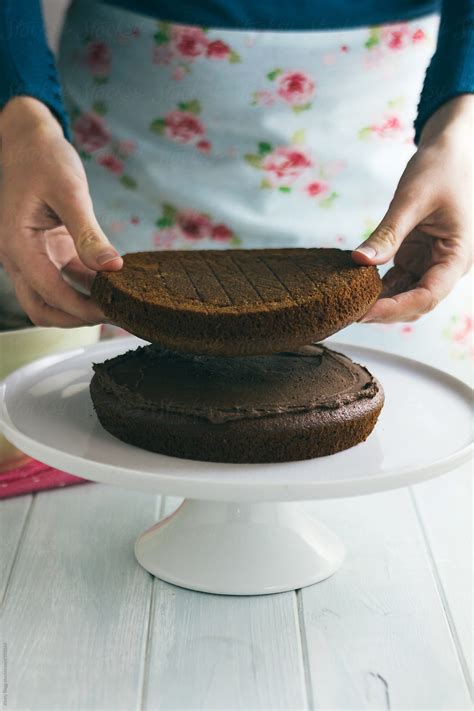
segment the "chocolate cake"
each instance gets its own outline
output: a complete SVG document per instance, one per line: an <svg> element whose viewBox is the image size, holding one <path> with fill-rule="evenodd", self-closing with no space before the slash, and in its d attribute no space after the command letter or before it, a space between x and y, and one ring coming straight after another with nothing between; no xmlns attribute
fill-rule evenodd
<svg viewBox="0 0 474 711"><path fill-rule="evenodd" d="M123 354L95 366L90 391L97 415L104 428L121 440L148 450L174 456L199 460L242 463L292 461L328 455L353 446L366 439L373 429L383 404L383 390L375 378L363 367L321 345L309 345L296 350L271 355L228 358L177 353L154 344Z"/></svg>
<svg viewBox="0 0 474 711"><path fill-rule="evenodd" d="M276 353L323 339L362 317L376 300L381 290L381 282L376 267L355 265L349 252L336 249L302 248L277 249L144 252L125 255L123 269L115 272L99 272L93 284L92 294L108 319L143 339L177 351L200 354L235 356Z"/></svg>

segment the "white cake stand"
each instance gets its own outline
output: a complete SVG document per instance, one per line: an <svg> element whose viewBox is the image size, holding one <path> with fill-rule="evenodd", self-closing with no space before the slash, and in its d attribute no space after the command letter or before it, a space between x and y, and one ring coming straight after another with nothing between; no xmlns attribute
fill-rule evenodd
<svg viewBox="0 0 474 711"><path fill-rule="evenodd" d="M199 462L150 453L117 440L102 428L94 413L88 390L92 372L91 365L141 345L138 339L126 338L63 354L43 358L11 374L2 385L0 418L5 436L25 452L43 462L79 476L140 491L187 497L178 510L140 536L134 549L138 560L145 569L168 582L196 590L225 594L266 594L298 588L323 580L336 571L344 559L344 547L335 534L309 516L300 501L367 494L423 481L452 469L469 458L471 442L471 390L453 377L415 361L373 350L331 342L332 346L367 366L383 383L387 401L374 432L364 444L328 457L292 463L243 465Z"/></svg>

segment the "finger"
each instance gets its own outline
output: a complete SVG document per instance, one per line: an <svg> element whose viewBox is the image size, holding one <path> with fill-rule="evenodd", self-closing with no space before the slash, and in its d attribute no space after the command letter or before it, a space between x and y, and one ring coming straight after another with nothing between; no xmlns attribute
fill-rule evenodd
<svg viewBox="0 0 474 711"><path fill-rule="evenodd" d="M33 290L17 272L13 277L13 279L16 295L20 304L32 322L37 326L69 328L91 325L78 318L46 304L38 293Z"/></svg>
<svg viewBox="0 0 474 711"><path fill-rule="evenodd" d="M433 265L420 279L418 285L414 288L389 298L383 298L376 302L361 322L392 323L399 321L413 321L434 309L451 291L463 273L463 266L459 259L448 263L444 262Z"/></svg>
<svg viewBox="0 0 474 711"><path fill-rule="evenodd" d="M62 311L68 313L86 323L93 324L103 322L103 313L91 298L79 293L64 281L58 270L43 251L41 246L38 242L41 238L38 234L33 239L23 240L18 240L13 247L13 254L16 268L20 271L24 281L30 285L33 291L37 292L46 304Z"/></svg>
<svg viewBox="0 0 474 711"><path fill-rule="evenodd" d="M80 259L76 256L69 260L69 262L60 269L63 279L76 290L86 295L90 296L92 284L97 274L97 272L84 266Z"/></svg>
<svg viewBox="0 0 474 711"><path fill-rule="evenodd" d="M391 297L379 299L365 316L361 319L361 323L392 323L415 320L432 308L432 295L425 289L416 288Z"/></svg>
<svg viewBox="0 0 474 711"><path fill-rule="evenodd" d="M367 240L357 247L352 253L353 260L359 265L376 265L383 264L392 259L407 236L426 216L427 211L422 200L416 200L412 190L398 188L387 212L379 224Z"/></svg>
<svg viewBox="0 0 474 711"><path fill-rule="evenodd" d="M120 270L123 264L123 260L110 242L102 230L95 216L90 195L85 187L80 187L60 195L54 195L50 201L53 208L60 217L74 241L79 256L84 265L93 270Z"/></svg>

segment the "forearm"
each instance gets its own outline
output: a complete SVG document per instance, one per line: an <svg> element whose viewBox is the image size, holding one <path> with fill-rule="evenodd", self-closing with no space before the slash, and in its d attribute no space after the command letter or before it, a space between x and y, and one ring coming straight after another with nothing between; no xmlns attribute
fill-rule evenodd
<svg viewBox="0 0 474 711"><path fill-rule="evenodd" d="M47 44L39 0L1 0L0 5L0 108L7 105L14 97L26 96L35 98L47 106L60 122L66 135L69 136L68 120L63 106L60 86L53 55Z"/></svg>

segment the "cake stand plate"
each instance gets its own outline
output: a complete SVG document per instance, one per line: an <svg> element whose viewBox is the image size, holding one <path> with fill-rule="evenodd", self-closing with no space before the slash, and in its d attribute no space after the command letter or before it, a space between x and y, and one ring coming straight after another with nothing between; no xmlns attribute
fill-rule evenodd
<svg viewBox="0 0 474 711"><path fill-rule="evenodd" d="M135 549L138 561L153 574L169 582L195 590L225 594L263 594L295 589L324 579L336 571L344 557L344 547L335 534L309 516L301 501L367 494L416 483L449 471L469 459L471 448L471 391L463 382L419 362L369 349L342 344L331 340L329 345L368 367L384 386L387 401L374 431L365 443L331 456L298 462L271 464L228 464L191 461L148 452L117 440L100 426L88 394L93 362L100 362L143 344L139 339L126 337L63 354L45 357L12 373L1 385L0 421L4 435L26 453L50 465L85 478L145 492L186 497L179 509L139 537Z"/></svg>

